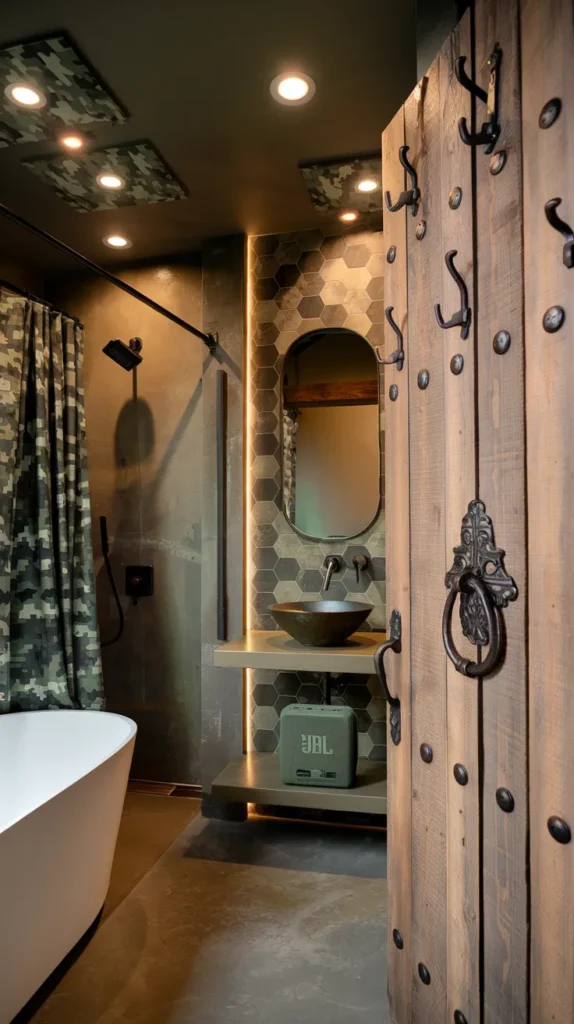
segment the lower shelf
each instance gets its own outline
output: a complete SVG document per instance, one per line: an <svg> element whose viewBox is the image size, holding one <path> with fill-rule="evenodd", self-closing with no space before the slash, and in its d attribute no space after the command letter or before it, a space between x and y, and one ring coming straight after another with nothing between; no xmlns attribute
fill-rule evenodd
<svg viewBox="0 0 574 1024"><path fill-rule="evenodd" d="M279 757L274 754L253 752L231 761L212 784L212 796L219 800L229 802L238 802L356 813L387 814L387 800L386 763L359 759L356 786L351 789L336 789L287 785L281 782L279 770Z"/></svg>

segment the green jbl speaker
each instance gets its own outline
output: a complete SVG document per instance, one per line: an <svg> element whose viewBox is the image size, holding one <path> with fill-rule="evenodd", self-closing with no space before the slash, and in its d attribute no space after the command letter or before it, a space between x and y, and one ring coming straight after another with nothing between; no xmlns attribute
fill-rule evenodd
<svg viewBox="0 0 574 1024"><path fill-rule="evenodd" d="M280 770L282 782L286 784L343 788L349 788L355 785L358 750L358 730L357 717L351 708L342 706L291 704L281 712L280 751Z"/></svg>

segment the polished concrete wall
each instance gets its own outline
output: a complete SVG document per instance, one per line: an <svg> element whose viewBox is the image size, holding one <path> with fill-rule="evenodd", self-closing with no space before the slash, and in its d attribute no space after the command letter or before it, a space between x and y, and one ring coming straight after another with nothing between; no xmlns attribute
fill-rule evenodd
<svg viewBox="0 0 574 1024"><path fill-rule="evenodd" d="M58 301L85 323L85 374L88 451L100 630L103 643L115 634L117 614L102 561L99 532L99 515L107 515L111 549L111 558L126 617L125 631L118 643L103 649L104 679L108 710L126 714L137 722L139 730L132 772L136 778L195 784L200 783L201 680L202 430L202 376L205 348L201 342L108 283L84 274L71 276L51 289L50 299ZM198 327L202 322L202 276L199 258L120 272L123 279ZM101 353L103 345L113 337L128 341L134 335L143 340L143 363L130 374ZM155 594L134 605L124 595L125 565L152 564L155 571Z"/></svg>

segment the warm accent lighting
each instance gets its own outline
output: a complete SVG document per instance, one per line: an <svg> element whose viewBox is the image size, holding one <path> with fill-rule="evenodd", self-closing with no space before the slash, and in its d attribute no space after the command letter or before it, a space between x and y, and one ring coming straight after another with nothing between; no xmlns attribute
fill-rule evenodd
<svg viewBox="0 0 574 1024"><path fill-rule="evenodd" d="M5 88L4 92L8 99L15 104L30 109L38 109L44 107L47 102L45 95L31 85L24 83L12 83Z"/></svg>
<svg viewBox="0 0 574 1024"><path fill-rule="evenodd" d="M111 190L117 190L122 188L125 186L125 182L119 175L109 172L102 172L97 176L96 181L101 188Z"/></svg>
<svg viewBox="0 0 574 1024"><path fill-rule="evenodd" d="M86 140L83 136L73 133L75 134L66 134L59 137L59 141L62 146L71 151L76 151L83 148Z"/></svg>
<svg viewBox="0 0 574 1024"><path fill-rule="evenodd" d="M252 606L252 560L253 556L252 533L253 527L251 498L253 481L251 447L253 436L253 394L251 362L253 349L252 328L252 252L254 237L247 238L246 294L246 343L244 367L244 378L246 382L245 395L245 443L244 447L245 469L244 478L245 482L244 507L245 535L245 590L244 594L245 626L247 632L251 630L253 625ZM253 682L252 669L246 669L244 677L244 727L245 753L249 752L253 749L251 714L251 694Z"/></svg>
<svg viewBox="0 0 574 1024"><path fill-rule="evenodd" d="M354 211L346 211L340 214L339 213L339 218L342 222L347 223L353 222L357 220L358 214Z"/></svg>
<svg viewBox="0 0 574 1024"><path fill-rule="evenodd" d="M378 183L376 180L367 178L360 181L357 185L357 191L364 193L369 193L375 191L378 187Z"/></svg>
<svg viewBox="0 0 574 1024"><path fill-rule="evenodd" d="M131 247L132 244L130 240L123 236L118 234L112 234L103 238L104 244L112 248L122 249Z"/></svg>
<svg viewBox="0 0 574 1024"><path fill-rule="evenodd" d="M290 105L300 105L309 101L315 93L316 88L313 80L308 76L299 72L286 72L275 77L270 86L270 91L274 99L280 103Z"/></svg>

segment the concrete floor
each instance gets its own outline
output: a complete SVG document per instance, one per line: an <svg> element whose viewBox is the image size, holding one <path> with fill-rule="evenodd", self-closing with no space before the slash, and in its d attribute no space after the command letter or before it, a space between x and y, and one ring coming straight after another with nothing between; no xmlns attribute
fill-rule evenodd
<svg viewBox="0 0 574 1024"><path fill-rule="evenodd" d="M253 819L241 825L196 818L110 915L54 991L31 1019L36 1024L201 1024L337 1024L390 1024L386 994L386 882L384 833Z"/></svg>

